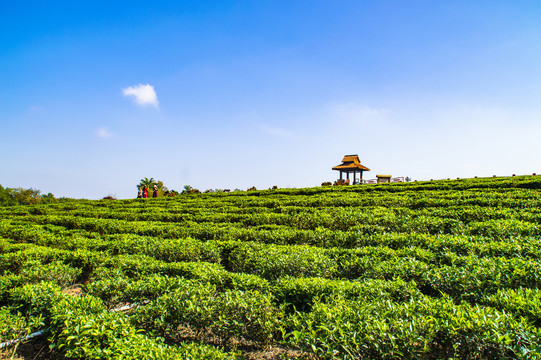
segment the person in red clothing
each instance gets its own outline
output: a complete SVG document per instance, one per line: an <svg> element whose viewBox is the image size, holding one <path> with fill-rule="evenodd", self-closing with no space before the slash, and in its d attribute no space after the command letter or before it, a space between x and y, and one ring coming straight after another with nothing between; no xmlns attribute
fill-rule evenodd
<svg viewBox="0 0 541 360"><path fill-rule="evenodd" d="M147 198L148 196L148 190L146 186L143 188L143 198Z"/></svg>

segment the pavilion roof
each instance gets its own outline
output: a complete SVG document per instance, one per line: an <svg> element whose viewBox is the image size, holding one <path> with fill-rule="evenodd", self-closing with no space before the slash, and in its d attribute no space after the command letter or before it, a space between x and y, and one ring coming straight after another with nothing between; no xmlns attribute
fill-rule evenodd
<svg viewBox="0 0 541 360"><path fill-rule="evenodd" d="M361 164L358 155L345 155L342 161L342 164L336 166L332 168L332 170L353 171L360 171L358 170L366 171L370 171L370 169L362 165Z"/></svg>

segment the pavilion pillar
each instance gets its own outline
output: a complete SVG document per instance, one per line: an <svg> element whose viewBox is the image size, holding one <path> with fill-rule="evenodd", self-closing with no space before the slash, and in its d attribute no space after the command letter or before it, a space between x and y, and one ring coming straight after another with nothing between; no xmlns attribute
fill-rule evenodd
<svg viewBox="0 0 541 360"><path fill-rule="evenodd" d="M353 174L354 175L353 180L353 184L355 184L356 180L356 171L354 171Z"/></svg>
<svg viewBox="0 0 541 360"><path fill-rule="evenodd" d="M343 177L343 173L341 170L340 172L340 179L341 181Z"/></svg>

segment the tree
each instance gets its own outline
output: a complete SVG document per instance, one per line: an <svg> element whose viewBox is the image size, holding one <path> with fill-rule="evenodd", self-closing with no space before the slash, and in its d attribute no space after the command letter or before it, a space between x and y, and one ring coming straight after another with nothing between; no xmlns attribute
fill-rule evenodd
<svg viewBox="0 0 541 360"><path fill-rule="evenodd" d="M0 205L15 205L19 204L24 205L32 205L40 203L50 203L56 201L53 194L49 193L46 195L41 195L40 190L35 189L31 188L27 189L19 188L5 188L0 185Z"/></svg>
<svg viewBox="0 0 541 360"><path fill-rule="evenodd" d="M1 184L0 187L0 205L14 205L17 203L16 202L11 193L9 188L4 188Z"/></svg>
<svg viewBox="0 0 541 360"><path fill-rule="evenodd" d="M33 205L39 203L41 199L41 194L40 190L35 189L31 188L27 189L19 188L11 188L7 190L12 194L10 195L15 199L16 203L24 205Z"/></svg>
<svg viewBox="0 0 541 360"><path fill-rule="evenodd" d="M199 190L194 188L189 185L185 185L184 188L184 189L181 194L196 194L201 192Z"/></svg>
<svg viewBox="0 0 541 360"><path fill-rule="evenodd" d="M169 196L170 192L168 188L164 185L163 181L158 180L154 180L154 178L150 178L144 177L146 178L141 179L139 184L137 186L138 189L146 186L150 194L152 193L154 185L157 185L158 197Z"/></svg>
<svg viewBox="0 0 541 360"><path fill-rule="evenodd" d="M56 199L53 194L49 192L47 195L41 195L41 203L51 203L56 201Z"/></svg>
<svg viewBox="0 0 541 360"><path fill-rule="evenodd" d="M165 186L164 185L162 181L158 181L157 183L158 195L160 197L165 196L169 194L169 189Z"/></svg>
<svg viewBox="0 0 541 360"><path fill-rule="evenodd" d="M149 191L154 187L152 186L159 184L152 178L148 179L150 178L144 177L146 178L141 179L139 185L138 183L137 188L144 187L146 186Z"/></svg>

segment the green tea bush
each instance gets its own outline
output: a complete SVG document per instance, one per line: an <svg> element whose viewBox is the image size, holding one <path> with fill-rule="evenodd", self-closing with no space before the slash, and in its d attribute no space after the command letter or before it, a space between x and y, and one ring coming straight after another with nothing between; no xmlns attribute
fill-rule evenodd
<svg viewBox="0 0 541 360"><path fill-rule="evenodd" d="M336 275L337 269L337 265L326 253L324 249L307 246L290 246L268 245L253 243L248 244L244 243L232 250L229 255L229 263L231 267L231 271L255 274L267 279L274 279L288 275L300 277L321 277L330 278Z"/></svg>
<svg viewBox="0 0 541 360"><path fill-rule="evenodd" d="M303 312L310 311L315 299L323 300L327 299L331 299L336 295L340 295L348 299L360 301L374 301L388 299L395 301L407 301L420 297L421 295L414 282L407 282L401 279L388 281L384 280L367 279L356 281L338 280L334 280L319 278L306 278L284 277L277 280L274 284L273 293L279 303L285 303L294 307L294 309Z"/></svg>
<svg viewBox="0 0 541 360"><path fill-rule="evenodd" d="M500 310L508 312L527 319L535 326L539 328L541 325L541 290L539 289L517 288L519 289L500 289L497 293L486 296L487 297L481 301L484 303Z"/></svg>
<svg viewBox="0 0 541 360"><path fill-rule="evenodd" d="M58 285L50 282L41 282L36 284L28 284L14 288L9 291L9 298L11 306L23 314L33 316L43 316L46 320L50 313L51 306L61 298L61 290Z"/></svg>
<svg viewBox="0 0 541 360"><path fill-rule="evenodd" d="M41 281L53 282L64 288L75 283L82 273L81 269L74 268L59 261L54 261L47 264L43 264L38 261L33 261L31 260L24 263L18 274L28 283L35 283Z"/></svg>
<svg viewBox="0 0 541 360"><path fill-rule="evenodd" d="M19 312L7 307L2 307L0 310L0 342L23 338L44 325L42 315L32 316L24 316Z"/></svg>
<svg viewBox="0 0 541 360"><path fill-rule="evenodd" d="M489 308L461 304L457 305L448 298L435 299L425 298L402 303L397 303L390 300L371 302L352 301L341 296L336 296L329 300L315 302L311 312L307 313L298 312L289 318L289 331L287 338L290 343L312 351L319 357L333 359L347 359L444 358L474 359L483 358L530 358L538 356L538 330L516 319L512 315Z"/></svg>
<svg viewBox="0 0 541 360"><path fill-rule="evenodd" d="M104 306L98 299L91 297L80 297L72 298L66 297L52 307L53 320L51 327L51 339L54 347L63 353L66 358L105 359L132 359L136 358L153 359L234 359L235 357L210 346L195 344L180 344L180 346L171 346L166 344L161 340L148 338L133 326L126 315L118 312L106 312Z"/></svg>
<svg viewBox="0 0 541 360"><path fill-rule="evenodd" d="M208 332L217 336L225 342L232 338L241 338L266 343L270 341L277 331L282 314L281 309L275 306L270 295L266 295L256 291L225 290L224 292L218 292L216 287L210 284L203 284L191 281L185 281L177 286L174 290L159 297L144 306L139 308L136 314L136 322L144 328L155 331L161 334L175 334L180 325L194 329L199 336Z"/></svg>
<svg viewBox="0 0 541 360"><path fill-rule="evenodd" d="M468 359L538 358L540 346L541 232L541 176L421 182L414 183L201 194L148 201L134 200L101 201L71 200L35 205L0 207L0 328L1 336L14 337L37 328L49 327L49 337L66 358L231 358L238 355L202 343L219 344L221 349L238 346L248 359L247 348L262 350L268 345L300 347L303 356L318 358L417 359L453 358ZM126 314L108 312L122 304L134 305ZM66 291L72 283L82 284L83 294Z"/></svg>

